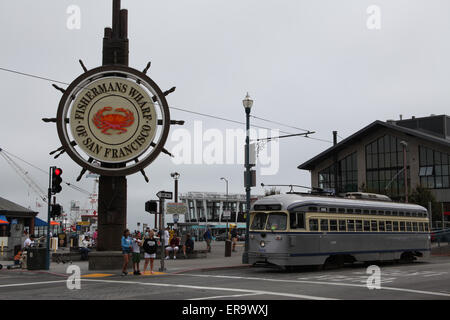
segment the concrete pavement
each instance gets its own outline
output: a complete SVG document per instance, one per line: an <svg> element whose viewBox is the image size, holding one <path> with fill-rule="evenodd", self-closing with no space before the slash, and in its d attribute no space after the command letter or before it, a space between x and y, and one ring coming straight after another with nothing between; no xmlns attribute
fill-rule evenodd
<svg viewBox="0 0 450 320"><path fill-rule="evenodd" d="M189 259L175 259L164 260L164 264L166 269L165 273L175 273L196 270L222 268L245 267L242 263L242 254L244 250L244 242L238 242L235 253L233 251L231 257L224 257L225 249L225 241L218 241L216 242L212 242L212 248L210 253L207 253L207 258ZM87 261L75 261L71 264L80 266L81 274L121 274L120 270L111 270L89 271ZM67 264L51 262L49 273L64 275L66 275L67 268L70 264L66 263ZM206 243L203 241L199 242L195 242L195 249L201 250L206 249ZM158 271L160 264L160 259L155 259L154 266L154 271ZM11 261L0 261L0 264L5 266L14 263ZM144 261L141 259L140 268L142 271L144 266ZM129 266L129 270L132 270L132 264L130 260ZM10 270L17 272L20 270ZM41 273L47 271L41 270Z"/></svg>

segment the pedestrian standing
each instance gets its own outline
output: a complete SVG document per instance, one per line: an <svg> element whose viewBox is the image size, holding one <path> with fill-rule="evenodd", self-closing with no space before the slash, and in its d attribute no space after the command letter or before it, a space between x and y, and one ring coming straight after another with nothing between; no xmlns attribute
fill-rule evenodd
<svg viewBox="0 0 450 320"><path fill-rule="evenodd" d="M236 226L233 226L232 231L231 229L232 246L232 251L235 252L236 250L236 245L238 238L237 230Z"/></svg>
<svg viewBox="0 0 450 320"><path fill-rule="evenodd" d="M123 276L127 275L127 271L129 259L132 251L132 239L130 236L130 232L127 228L123 233L123 236L121 241L123 257L124 261L122 271L122 276Z"/></svg>
<svg viewBox="0 0 450 320"><path fill-rule="evenodd" d="M204 234L203 233L203 237L206 242L208 252L211 252L211 243L212 237L211 232L209 228L208 226Z"/></svg>
<svg viewBox="0 0 450 320"><path fill-rule="evenodd" d="M134 275L141 275L140 270L140 265L139 267L140 261L140 248L142 244L140 233L137 233L133 239L133 247L132 258Z"/></svg>
<svg viewBox="0 0 450 320"><path fill-rule="evenodd" d="M144 274L145 274L147 267L150 261L150 273L153 274L153 270L154 260L156 257L157 245L157 241L154 236L154 232L153 231L149 231L149 237L146 238L143 243L144 253L145 264L144 265Z"/></svg>

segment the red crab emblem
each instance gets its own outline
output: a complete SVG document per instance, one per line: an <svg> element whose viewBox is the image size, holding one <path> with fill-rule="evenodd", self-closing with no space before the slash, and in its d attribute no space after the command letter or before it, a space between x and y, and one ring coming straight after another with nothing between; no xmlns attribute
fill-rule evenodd
<svg viewBox="0 0 450 320"><path fill-rule="evenodd" d="M104 107L96 113L92 119L95 125L98 129L102 130L101 132L107 135L111 135L112 134L107 132L109 129L121 131L117 133L120 134L127 132L125 128L131 126L134 122L134 116L132 112L126 109L122 108L117 108L113 110L118 113L102 114L106 111L111 111L114 109L111 107Z"/></svg>

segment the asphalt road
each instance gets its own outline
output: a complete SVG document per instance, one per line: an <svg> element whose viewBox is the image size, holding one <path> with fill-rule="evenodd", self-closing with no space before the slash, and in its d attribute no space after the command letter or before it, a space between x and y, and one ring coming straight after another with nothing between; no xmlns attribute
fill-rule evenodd
<svg viewBox="0 0 450 320"><path fill-rule="evenodd" d="M310 268L288 272L264 268L240 268L192 272L177 274L163 274L144 276L95 275L88 278L81 278L80 289L68 289L66 277L54 274L0 270L0 300L17 299L23 300L32 299L136 299L237 300L344 299L445 299L450 300L450 257L435 257L408 264L381 264L380 289L368 289L366 283L369 276L366 272L366 266L354 265L335 270L318 271Z"/></svg>

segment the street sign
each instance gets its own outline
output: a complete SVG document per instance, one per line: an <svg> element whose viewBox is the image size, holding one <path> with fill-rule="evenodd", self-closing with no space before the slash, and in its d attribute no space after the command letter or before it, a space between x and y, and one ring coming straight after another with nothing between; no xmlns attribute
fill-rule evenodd
<svg viewBox="0 0 450 320"><path fill-rule="evenodd" d="M171 192L161 191L157 193L157 197L161 199L172 199L173 197L173 193Z"/></svg>
<svg viewBox="0 0 450 320"><path fill-rule="evenodd" d="M256 185L256 171L254 170L250 170L251 179L250 183L251 181L250 187L255 187ZM248 185L247 184L247 173L248 172L244 171L244 186Z"/></svg>
<svg viewBox="0 0 450 320"><path fill-rule="evenodd" d="M171 214L186 214L187 212L187 207L185 203L167 203L166 208L166 213Z"/></svg>

